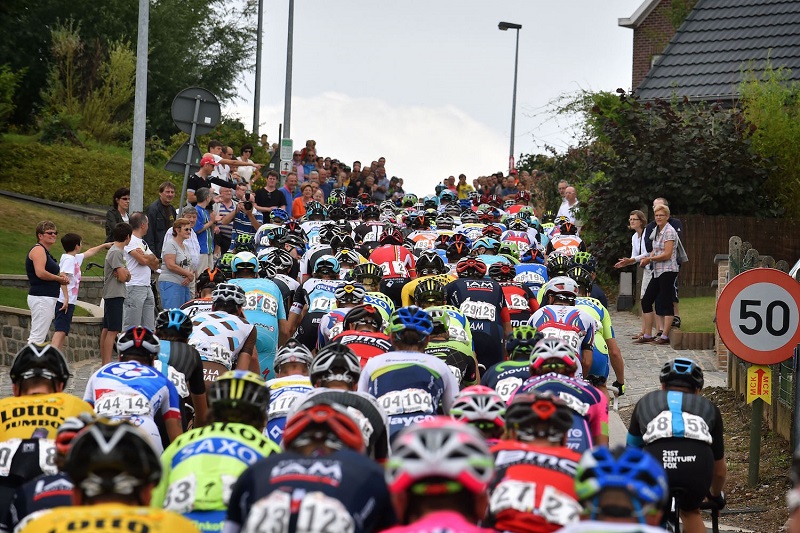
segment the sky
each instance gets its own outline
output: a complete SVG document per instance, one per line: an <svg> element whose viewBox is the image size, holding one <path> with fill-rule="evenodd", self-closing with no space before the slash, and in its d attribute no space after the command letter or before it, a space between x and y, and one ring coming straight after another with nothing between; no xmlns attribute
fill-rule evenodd
<svg viewBox="0 0 800 533"><path fill-rule="evenodd" d="M630 89L633 30L619 27L616 19L630 17L644 0L496 0L492 1L462 0L296 0L294 15L292 102L290 132L296 148L302 147L307 139L317 140L318 153L351 163L356 159L368 164L384 155L388 175L404 178L405 190L426 194L446 176L465 173L469 179L508 168L516 31L499 31L499 21L521 24L514 155L544 152L545 143L563 151L570 145L574 131L570 121L553 113L551 103L560 96L583 90ZM265 10L259 133L267 133L271 142L278 142L278 126L283 121L288 9L288 1L263 0ZM250 130L253 120L254 73L249 73L239 83L238 98L224 107L224 112L240 117Z"/></svg>

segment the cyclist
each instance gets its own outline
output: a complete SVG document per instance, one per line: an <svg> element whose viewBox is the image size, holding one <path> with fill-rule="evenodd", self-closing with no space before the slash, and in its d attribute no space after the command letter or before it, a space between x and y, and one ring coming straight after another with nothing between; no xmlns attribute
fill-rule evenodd
<svg viewBox="0 0 800 533"><path fill-rule="evenodd" d="M29 438L35 430L44 431L43 437L53 439L57 429L67 417L76 416L83 412L92 412L92 406L79 398L63 392L70 376L67 362L60 350L50 344L40 345L27 343L15 356L10 372L13 396L0 399L0 442L15 438Z"/></svg>
<svg viewBox="0 0 800 533"><path fill-rule="evenodd" d="M148 508L153 487L158 483L162 472L158 454L152 447L145 436L128 422L99 419L78 434L72 442L64 466L64 471L74 484L73 495L73 506L61 507L39 515L23 526L21 531L62 533L83 530L106 531L112 529L131 531L170 532L198 532L197 528L187 519L166 510Z"/></svg>
<svg viewBox="0 0 800 533"><path fill-rule="evenodd" d="M395 436L402 428L433 417L441 405L445 414L450 411L459 383L443 361L424 352L433 328L430 315L419 307L410 306L398 309L391 317L387 330L390 334L394 350L370 359L365 366L359 379L358 390L372 394L389 416L391 437Z"/></svg>
<svg viewBox="0 0 800 533"><path fill-rule="evenodd" d="M435 356L444 361L455 376L462 388L479 384L480 377L477 360L470 344L455 340L451 340L450 333L450 324L452 320L447 310L440 307L432 307L427 309L433 324L433 329L425 352Z"/></svg>
<svg viewBox="0 0 800 533"><path fill-rule="evenodd" d="M139 326L128 329L117 338L116 345L120 360L103 366L89 378L83 398L92 405L99 416L117 420L124 420L141 429L148 435L155 450L160 454L166 444L175 440L183 431L180 406L180 397L173 383L164 375L153 367L160 351L159 339L148 329ZM162 416L166 435L162 435L155 420L157 416Z"/></svg>
<svg viewBox="0 0 800 533"><path fill-rule="evenodd" d="M364 304L356 306L349 310L344 318L342 332L332 338L332 342L337 342L349 347L360 359L362 368L370 358L391 351L391 343L388 335L384 333L384 321L381 313L375 306L368 304Z"/></svg>
<svg viewBox="0 0 800 533"><path fill-rule="evenodd" d="M672 493L679 492L678 503L685 533L703 532L704 528L699 509L700 505L706 497L717 502L720 508L724 507L724 495L722 491L727 473L724 450L723 425L720 410L714 403L698 394L704 384L703 371L694 360L686 358L676 358L664 364L660 372L661 390L650 392L639 400L633 410L627 440L629 445L643 448L663 463Z"/></svg>
<svg viewBox="0 0 800 533"><path fill-rule="evenodd" d="M198 296L182 305L180 309L192 318L199 312L207 312L211 310L212 304L211 295L217 284L227 282L227 277L218 267L206 269L199 274L197 279L196 286Z"/></svg>
<svg viewBox="0 0 800 533"><path fill-rule="evenodd" d="M483 261L475 258L466 258L459 261L456 267L459 278L445 286L446 301L457 308L468 318L475 352L479 361L486 369L505 358L504 337L511 333L510 319L502 288L499 283L491 279L484 279L488 268Z"/></svg>
<svg viewBox="0 0 800 533"><path fill-rule="evenodd" d="M356 265L349 273L350 279L362 284L367 292L375 292L379 291L379 287L383 272L382 268L371 262Z"/></svg>
<svg viewBox="0 0 800 533"><path fill-rule="evenodd" d="M195 427L204 424L207 414L207 402L202 360L197 349L187 343L193 328L191 320L187 314L178 309L168 309L160 312L156 319L156 335L158 336L160 349L155 367L172 381L180 396L182 404L184 431L188 428L193 418Z"/></svg>
<svg viewBox="0 0 800 533"><path fill-rule="evenodd" d="M574 479L580 455L565 447L567 433L572 425L572 413L563 401L549 393L534 393L516 395L506 410L506 427L503 439L491 449L495 459L496 473L489 489L489 509L484 524L501 531L513 531L517 533L550 533L578 519L581 509L575 494Z"/></svg>
<svg viewBox="0 0 800 533"><path fill-rule="evenodd" d="M584 509L583 514L584 521L565 527L562 533L604 533L609 532L664 533L663 529L654 526L660 522L662 504L667 500L668 490L664 469L651 455L632 447L620 447L610 450L603 445L584 452L579 464L575 480L576 493Z"/></svg>
<svg viewBox="0 0 800 533"><path fill-rule="evenodd" d="M380 283L380 292L389 296L397 307L402 306L402 288L408 281L416 276L416 258L409 250L402 246L404 239L400 230L391 226L386 226L380 238L380 245L371 252L369 260L383 268L384 275Z"/></svg>
<svg viewBox="0 0 800 533"><path fill-rule="evenodd" d="M257 531L266 526L275 531L285 532L299 530L309 531L364 532L384 530L395 522L382 467L363 453L365 448L362 433L356 421L338 404L310 406L294 414L287 422L283 443L284 453L268 457L245 470L233 486L224 529L225 533L237 533L242 530Z"/></svg>
<svg viewBox="0 0 800 533"><path fill-rule="evenodd" d="M287 416L293 404L313 389L309 376L309 367L312 360L312 353L301 343L292 337L278 352L275 359L275 371L276 377L266 382L271 395L268 416L268 423L265 434L277 444L281 443Z"/></svg>
<svg viewBox="0 0 800 533"><path fill-rule="evenodd" d="M504 434L506 407L506 402L491 388L479 385L475 385L464 388L456 396L449 414L454 419L468 424L476 428L484 437L489 445L497 444L498 439Z"/></svg>
<svg viewBox="0 0 800 533"><path fill-rule="evenodd" d="M295 276L291 276L291 271L294 267L296 262L290 253L281 249L274 249L259 257L260 269L260 276L263 278L268 276L277 286L282 296L285 309L289 309L293 300L294 293L299 286Z"/></svg>
<svg viewBox="0 0 800 533"><path fill-rule="evenodd" d="M204 376L206 381L212 381L227 370L236 369L244 370L253 367L257 368L257 360L255 348L257 333L254 327L245 319L242 308L246 301L244 289L237 285L224 283L216 286L212 294L212 311L208 313L198 313L193 320L193 328L188 343L196 348L204 362Z"/></svg>
<svg viewBox="0 0 800 533"><path fill-rule="evenodd" d="M407 282L402 289L401 295L402 305L405 306L412 305L412 299L416 301L416 291L422 282L428 280L435 280L444 285L456 279L456 277L449 274L449 269L441 255L433 250L426 250L420 254L416 262L416 269L417 277Z"/></svg>
<svg viewBox="0 0 800 533"><path fill-rule="evenodd" d="M516 270L514 266L504 262L492 264L488 270L489 277L499 283L502 289L508 311L512 328L520 326L526 323L533 312L537 310L539 306L538 302L533 292L526 285L515 282Z"/></svg>
<svg viewBox="0 0 800 533"><path fill-rule="evenodd" d="M343 283L339 281L340 273L340 264L332 255L322 255L313 266L314 277L305 281L302 286L295 291L294 300L290 309L289 332L295 331L295 337L311 350L316 349L320 321L324 315L334 307L336 288Z"/></svg>
<svg viewBox="0 0 800 533"><path fill-rule="evenodd" d="M348 311L359 305L363 304L366 292L363 286L355 282L344 282L337 287L334 292L335 304L335 308L327 312L321 319L318 331L317 350L330 341L330 339L342 331L344 326L343 321Z"/></svg>
<svg viewBox="0 0 800 533"><path fill-rule="evenodd" d="M393 447L393 453L387 464L386 477L399 521L406 525L390 529L389 533L408 533L426 531L456 531L460 533L475 533L495 531L475 526L483 519L487 505L486 489L494 473L491 455L482 435L472 426L443 417L437 417L421 422L403 430L398 436Z"/></svg>
<svg viewBox="0 0 800 533"><path fill-rule="evenodd" d="M537 334L536 329L530 326L524 325L513 330L506 340L506 347L509 354L509 360L497 363L481 375L481 384L493 388L506 403L513 396L516 391L530 376L530 367L531 353L537 342L543 338L543 334Z"/></svg>
<svg viewBox="0 0 800 533"><path fill-rule="evenodd" d="M535 344L531 353L530 371L532 376L521 385L516 394L536 391L540 392L549 391L564 401L573 412L573 426L568 435L567 445L571 450L582 452L594 445L608 444L608 397L585 381L575 377L579 364L577 355L572 348L559 339L545 337Z"/></svg>
<svg viewBox="0 0 800 533"><path fill-rule="evenodd" d="M549 255L554 252L572 256L579 252L586 252L586 244L577 236L578 228L573 223L566 221L558 225L555 233L551 235L551 239L546 248L546 253Z"/></svg>
<svg viewBox="0 0 800 533"><path fill-rule="evenodd" d="M266 422L266 413L270 403L270 393L260 376L252 372L240 370L226 372L209 386L210 417L207 426L193 429L177 438L161 455L163 475L153 494L150 506L177 512L189 519L202 531L221 531L229 501L230 489L233 483L246 468L262 458L281 451L278 446L262 435Z"/></svg>
<svg viewBox="0 0 800 533"><path fill-rule="evenodd" d="M326 388L349 391L355 391L358 385L361 369L358 356L346 345L339 343L330 343L321 349L313 358L309 372L312 385L316 388Z"/></svg>

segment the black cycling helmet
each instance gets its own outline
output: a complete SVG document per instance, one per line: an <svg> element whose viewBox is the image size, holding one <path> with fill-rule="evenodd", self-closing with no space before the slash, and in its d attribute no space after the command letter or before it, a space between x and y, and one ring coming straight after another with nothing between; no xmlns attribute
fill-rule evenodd
<svg viewBox="0 0 800 533"><path fill-rule="evenodd" d="M220 268L216 267L212 269L208 268L201 272L198 276L196 286L198 291L201 291L210 287L213 287L220 283L224 283L228 280L225 274Z"/></svg>
<svg viewBox="0 0 800 533"><path fill-rule="evenodd" d="M365 282L374 284L380 282L384 274L383 269L375 263L370 262L357 265L350 271L350 277L354 280L360 283L364 283Z"/></svg>
<svg viewBox="0 0 800 533"><path fill-rule="evenodd" d="M273 266L278 274L286 274L291 271L295 264L295 260L288 251L278 248L268 251L265 259Z"/></svg>
<svg viewBox="0 0 800 533"><path fill-rule="evenodd" d="M351 250L356 247L355 241L352 236L348 235L335 235L330 242L330 246L334 252L339 251L343 249Z"/></svg>
<svg viewBox="0 0 800 533"><path fill-rule="evenodd" d="M219 270L227 278L232 277L232 261L236 254L229 252L225 252L215 263L215 268Z"/></svg>
<svg viewBox="0 0 800 533"><path fill-rule="evenodd" d="M592 273L586 268L582 266L574 266L567 271L567 276L574 280L578 285L582 289L587 293L590 293L593 285Z"/></svg>
<svg viewBox="0 0 800 533"><path fill-rule="evenodd" d="M120 356L134 356L154 358L157 357L160 351L160 340L149 329L141 326L134 326L119 335L116 340L116 345L117 351Z"/></svg>
<svg viewBox="0 0 800 533"><path fill-rule="evenodd" d="M363 221L374 220L378 220L380 216L380 209L375 204L370 204L365 207L363 211L361 211L361 218Z"/></svg>
<svg viewBox="0 0 800 533"><path fill-rule="evenodd" d="M570 257L566 255L560 254L552 255L548 258L547 269L549 278L561 276L566 276L569 269L574 265Z"/></svg>
<svg viewBox="0 0 800 533"><path fill-rule="evenodd" d="M348 311L343 320L343 330L350 330L360 324L369 324L373 326L376 331L383 331L384 322L383 317L378 309L374 306L370 304L362 304L354 307Z"/></svg>
<svg viewBox="0 0 800 533"><path fill-rule="evenodd" d="M571 222L562 222L562 223L558 225L559 233L562 235L577 235L577 227Z"/></svg>
<svg viewBox="0 0 800 533"><path fill-rule="evenodd" d="M70 376L69 370L66 359L60 350L49 344L40 345L29 343L16 354L10 370L10 376L13 383L17 384L24 380L36 377L41 377L52 380L56 383L66 384Z"/></svg>
<svg viewBox="0 0 800 533"><path fill-rule="evenodd" d="M416 262L416 271L418 276L423 276L446 273L448 270L441 256L434 250L427 250L422 252Z"/></svg>
<svg viewBox="0 0 800 533"><path fill-rule="evenodd" d="M573 425L573 413L564 401L547 391L522 393L516 395L506 409L505 418L506 427L516 431L518 440L529 441L535 439L546 439L551 442L562 442L565 434Z"/></svg>
<svg viewBox="0 0 800 533"><path fill-rule="evenodd" d="M171 333L183 339L188 339L192 331L193 326L191 318L184 312L179 309L165 309L160 312L157 317L155 326L157 331L167 332L167 330L172 330Z"/></svg>
<svg viewBox="0 0 800 533"><path fill-rule="evenodd" d="M496 262L489 267L488 272L489 277L499 282L505 282L513 280L516 275L516 270L514 266L504 262Z"/></svg>
<svg viewBox="0 0 800 533"><path fill-rule="evenodd" d="M427 278L419 281L414 291L414 301L417 306L425 308L433 306L440 306L445 304L445 298L444 285L439 281L433 278Z"/></svg>
<svg viewBox="0 0 800 533"><path fill-rule="evenodd" d="M688 387L699 391L704 387L704 378L703 371L697 363L693 359L679 357L665 363L660 372L660 382L667 385Z"/></svg>
<svg viewBox="0 0 800 533"><path fill-rule="evenodd" d="M232 370L222 374L208 386L208 403L213 409L230 408L239 410L248 408L252 411L266 414L269 406L270 392L264 381L259 375L249 371L241 370Z"/></svg>

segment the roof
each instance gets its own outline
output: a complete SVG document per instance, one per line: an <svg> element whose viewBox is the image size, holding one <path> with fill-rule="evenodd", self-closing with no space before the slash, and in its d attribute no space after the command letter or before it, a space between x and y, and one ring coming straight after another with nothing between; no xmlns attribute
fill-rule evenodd
<svg viewBox="0 0 800 533"><path fill-rule="evenodd" d="M699 100L728 100L736 98L743 71L751 68L757 72L762 71L768 58L774 68L784 67L791 69L790 80L800 80L800 0L700 0L696 5L635 92L641 99L648 100L657 98L668 99L675 96Z"/></svg>
<svg viewBox="0 0 800 533"><path fill-rule="evenodd" d="M618 26L629 28L637 28L659 4L661 0L645 0L634 13L630 18L618 18Z"/></svg>

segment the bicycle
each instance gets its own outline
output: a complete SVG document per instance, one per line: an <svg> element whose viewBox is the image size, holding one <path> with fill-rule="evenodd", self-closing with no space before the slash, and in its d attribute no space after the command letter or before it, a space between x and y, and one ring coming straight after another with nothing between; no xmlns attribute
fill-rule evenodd
<svg viewBox="0 0 800 533"><path fill-rule="evenodd" d="M662 519L662 527L667 531L674 533L680 533L682 530L680 518L680 498L683 493L683 489L675 489L670 492L669 506ZM712 498L710 493L700 506L700 510L710 511L712 533L719 533L719 515L720 511L725 505L725 501L724 492L717 498Z"/></svg>

